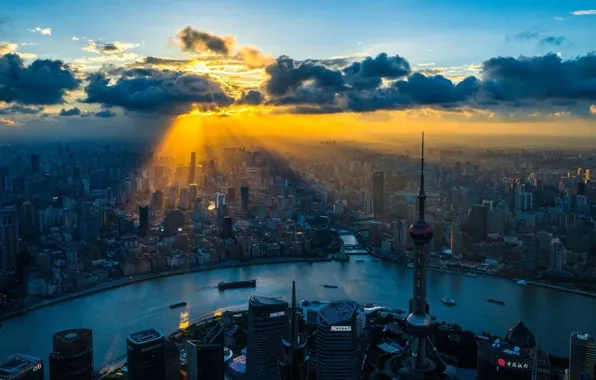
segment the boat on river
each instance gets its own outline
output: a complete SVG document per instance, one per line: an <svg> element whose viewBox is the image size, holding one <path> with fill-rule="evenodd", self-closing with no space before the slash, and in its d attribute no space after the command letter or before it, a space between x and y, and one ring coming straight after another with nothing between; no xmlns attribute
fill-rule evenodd
<svg viewBox="0 0 596 380"><path fill-rule="evenodd" d="M220 282L218 285L218 289L221 290L239 288L256 287L256 281L257 280L254 279L245 281L227 282Z"/></svg>
<svg viewBox="0 0 596 380"><path fill-rule="evenodd" d="M337 289L338 287L338 286L325 284L325 285L322 286L326 288L330 288Z"/></svg>
<svg viewBox="0 0 596 380"><path fill-rule="evenodd" d="M487 301L493 303L501 305L505 305L506 304L502 301L493 299L488 298L490 299L487 299Z"/></svg>
<svg viewBox="0 0 596 380"><path fill-rule="evenodd" d="M357 263L364 263L364 260L356 260Z"/></svg>
<svg viewBox="0 0 596 380"><path fill-rule="evenodd" d="M443 298L442 301L443 304L449 306L453 306L457 305L456 301L452 299Z"/></svg>
<svg viewBox="0 0 596 380"><path fill-rule="evenodd" d="M182 302L170 305L170 309L173 309L186 306L187 304L187 302L185 301Z"/></svg>
<svg viewBox="0 0 596 380"><path fill-rule="evenodd" d="M523 280L518 280L516 283L520 285L528 285L527 281Z"/></svg>
<svg viewBox="0 0 596 380"><path fill-rule="evenodd" d="M474 272L467 272L466 275L472 277L478 277L478 274Z"/></svg>

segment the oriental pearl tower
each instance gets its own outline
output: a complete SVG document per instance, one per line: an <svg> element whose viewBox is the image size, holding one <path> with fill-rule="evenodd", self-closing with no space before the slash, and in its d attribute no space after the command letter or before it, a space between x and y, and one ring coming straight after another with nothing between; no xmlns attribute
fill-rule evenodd
<svg viewBox="0 0 596 380"><path fill-rule="evenodd" d="M415 244L413 284L413 296L411 302L410 313L406 322L407 330L411 337L409 343L411 356L405 361L405 365L401 372L406 378L423 378L425 373L431 372L436 368L435 363L427 358L427 342L434 351L435 349L429 338L432 327L432 320L428 313L426 281L427 273L427 251L425 247L433 238L433 230L429 223L425 221L425 207L426 195L424 189L424 131L422 137L422 147L420 181L420 188L417 196L418 202L418 220L410 226L409 235Z"/></svg>

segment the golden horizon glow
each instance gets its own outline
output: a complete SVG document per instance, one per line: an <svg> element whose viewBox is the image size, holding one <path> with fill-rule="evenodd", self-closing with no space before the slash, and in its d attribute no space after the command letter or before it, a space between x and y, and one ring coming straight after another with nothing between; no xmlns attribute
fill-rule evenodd
<svg viewBox="0 0 596 380"><path fill-rule="evenodd" d="M197 109L176 118L166 132L156 150L156 157L170 157L176 165L187 165L191 152L196 152L198 161L213 156L213 152L228 147L242 147L270 152L284 159L323 159L334 154L342 154L340 149L372 149L381 152L406 152L413 139L417 139L422 129L426 132L429 146L463 145L475 138L473 145L479 148L500 145L504 138L510 139L512 146L533 146L542 145L541 138L559 137L564 124L567 136L582 138L586 143L594 140L593 127L589 121L561 116L554 116L549 120L514 122L487 117L485 113L470 112L466 113L450 113L430 109L378 112L367 114L348 113L307 115L275 112L271 107L251 106L234 106L225 108L204 111ZM324 141L336 141L331 145L323 145ZM501 135L501 140L490 142Z"/></svg>

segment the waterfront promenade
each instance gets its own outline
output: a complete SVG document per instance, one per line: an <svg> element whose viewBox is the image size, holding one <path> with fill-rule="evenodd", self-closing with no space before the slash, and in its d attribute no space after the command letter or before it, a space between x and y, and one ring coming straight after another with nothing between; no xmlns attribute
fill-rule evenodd
<svg viewBox="0 0 596 380"><path fill-rule="evenodd" d="M128 278L114 280L89 288L80 291L64 294L58 297L46 299L21 309L8 311L0 314L0 322L20 315L28 312L70 300L111 289L137 283L161 278L217 269L233 268L237 267L259 265L286 263L309 262L320 262L331 261L331 258L322 257L316 258L284 257L282 258L274 258L256 259L248 261L230 261L216 264L196 266L191 268L139 275Z"/></svg>

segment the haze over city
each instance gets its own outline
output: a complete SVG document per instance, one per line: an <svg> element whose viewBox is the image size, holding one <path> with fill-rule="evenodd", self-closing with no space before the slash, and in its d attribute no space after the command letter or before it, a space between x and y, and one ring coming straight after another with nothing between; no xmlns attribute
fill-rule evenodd
<svg viewBox="0 0 596 380"><path fill-rule="evenodd" d="M0 0L0 380L438 380L596 380L596 183L590 176L596 165L596 6L593 0L505 0L488 2L467 0Z"/></svg>

